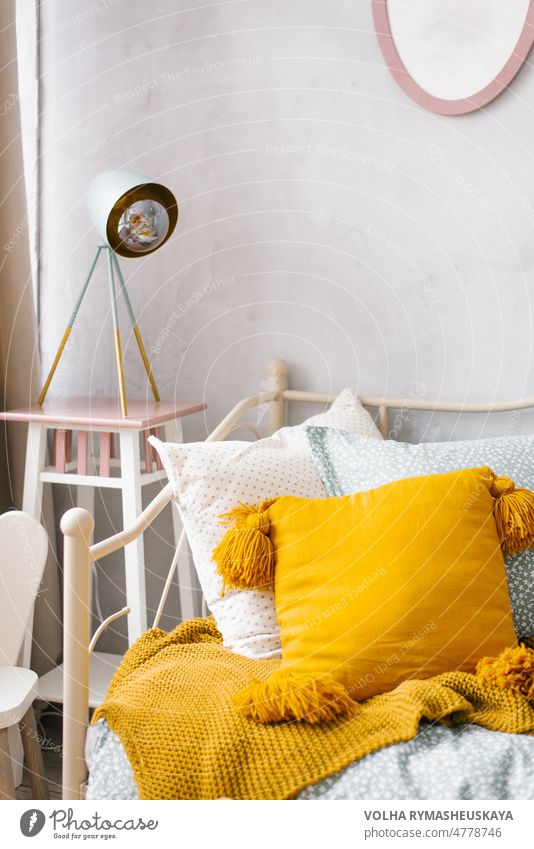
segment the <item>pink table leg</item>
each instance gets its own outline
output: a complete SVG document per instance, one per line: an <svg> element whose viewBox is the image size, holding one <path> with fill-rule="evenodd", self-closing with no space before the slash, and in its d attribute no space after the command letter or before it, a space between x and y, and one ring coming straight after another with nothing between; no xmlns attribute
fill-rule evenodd
<svg viewBox="0 0 534 849"><path fill-rule="evenodd" d="M77 469L78 474L83 475L87 475L88 471L88 433L85 431L78 431Z"/></svg>
<svg viewBox="0 0 534 849"><path fill-rule="evenodd" d="M110 462L111 440L111 434L108 432L102 432L100 435L100 454L99 463L100 475L104 477L110 477Z"/></svg>
<svg viewBox="0 0 534 849"><path fill-rule="evenodd" d="M65 440L65 459L68 464L72 459L72 431L67 429Z"/></svg>
<svg viewBox="0 0 534 849"><path fill-rule="evenodd" d="M148 442L148 438L152 431L143 431L144 454L145 464L145 472L147 473L152 472L153 457L152 446Z"/></svg>
<svg viewBox="0 0 534 849"><path fill-rule="evenodd" d="M55 431L55 468L58 473L65 473L66 459L66 430L58 430Z"/></svg>

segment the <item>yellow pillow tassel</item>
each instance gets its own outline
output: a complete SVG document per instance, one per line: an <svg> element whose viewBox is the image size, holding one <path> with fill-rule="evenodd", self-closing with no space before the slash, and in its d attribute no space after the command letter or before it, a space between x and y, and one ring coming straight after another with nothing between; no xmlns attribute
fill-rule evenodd
<svg viewBox="0 0 534 849"><path fill-rule="evenodd" d="M497 685L506 690L511 690L522 695L529 701L534 701L534 651L523 644L511 648L507 648L495 658L485 657L480 660L477 666L477 674L481 679Z"/></svg>
<svg viewBox="0 0 534 849"><path fill-rule="evenodd" d="M514 555L523 551L531 546L534 541L534 493L524 488L516 488L513 480L505 476L499 477L490 472L494 476L490 491L495 500L494 509L494 515L498 534L501 541L501 547L504 554Z"/></svg>
<svg viewBox="0 0 534 849"><path fill-rule="evenodd" d="M270 524L267 511L274 499L263 501L260 505L239 505L220 517L224 524L235 523L228 531L213 552L213 558L217 566L217 571L223 580L222 595L229 589L248 589L266 587L274 581L275 557L274 549L269 536Z"/></svg>
<svg viewBox="0 0 534 849"><path fill-rule="evenodd" d="M260 723L296 720L313 724L334 719L338 716L353 713L360 707L349 695L345 687L328 674L315 679L309 675L287 670L277 670L265 681L256 681L235 695L233 701L240 713Z"/></svg>

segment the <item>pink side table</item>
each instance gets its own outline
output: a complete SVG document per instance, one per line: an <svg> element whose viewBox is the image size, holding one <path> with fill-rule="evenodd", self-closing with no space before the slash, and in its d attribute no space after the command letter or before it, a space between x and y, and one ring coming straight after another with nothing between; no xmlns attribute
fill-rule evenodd
<svg viewBox="0 0 534 849"><path fill-rule="evenodd" d="M28 426L23 502L22 510L41 521L43 483L71 485L77 488L77 505L87 508L94 516L94 487L120 489L122 493L123 526L131 524L142 510L142 491L144 487L166 477L154 450L146 440L151 433L161 433L166 441L183 442L182 418L205 409L205 404L128 400L128 416L123 418L117 399L91 398L80 397L61 402L50 400L43 405L0 412L0 420L26 422ZM125 547L126 604L132 609L128 620L128 638L130 646L147 628L144 545L142 537ZM195 615L191 605L191 593L185 589L180 595L182 619ZM53 463L46 464L47 433L50 429L54 435ZM174 537L177 542L181 529L178 512L172 509ZM181 575L179 570L180 585L190 584L190 576ZM118 438L119 457L115 456L116 434Z"/></svg>

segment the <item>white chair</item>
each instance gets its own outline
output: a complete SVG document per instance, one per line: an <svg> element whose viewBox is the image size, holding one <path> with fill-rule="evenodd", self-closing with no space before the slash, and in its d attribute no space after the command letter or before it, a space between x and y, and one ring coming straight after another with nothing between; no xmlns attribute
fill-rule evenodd
<svg viewBox="0 0 534 849"><path fill-rule="evenodd" d="M32 517L20 511L11 511L0 516L0 799L16 799L14 774L16 766L10 750L13 746L13 732L19 727L22 738L23 750L34 799L48 799L48 792L32 703L36 697L37 674L31 670L17 665L22 654L25 642L31 638L34 605L46 562L48 547L48 539L44 528Z"/></svg>

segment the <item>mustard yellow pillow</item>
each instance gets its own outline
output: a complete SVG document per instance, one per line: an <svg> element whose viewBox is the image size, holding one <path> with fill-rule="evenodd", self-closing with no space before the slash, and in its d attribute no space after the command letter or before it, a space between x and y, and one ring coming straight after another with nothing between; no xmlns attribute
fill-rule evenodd
<svg viewBox="0 0 534 849"><path fill-rule="evenodd" d="M236 697L240 711L261 722L296 718L316 723L352 709L356 702L390 690L408 678L425 678L453 670L474 672L478 661L516 643L501 547L506 551L521 550L532 544L534 527L534 496L529 490L516 490L509 478L497 478L488 467L395 481L370 491L337 498L311 500L284 496L255 507L239 505L225 519L233 524L213 554L226 586L249 587L267 585L274 579L276 611L281 630L282 664L266 682L256 682Z"/></svg>

